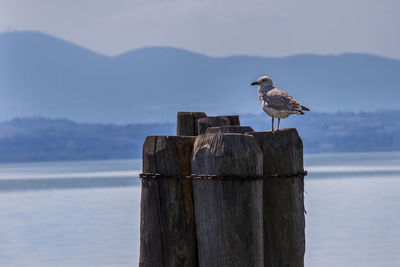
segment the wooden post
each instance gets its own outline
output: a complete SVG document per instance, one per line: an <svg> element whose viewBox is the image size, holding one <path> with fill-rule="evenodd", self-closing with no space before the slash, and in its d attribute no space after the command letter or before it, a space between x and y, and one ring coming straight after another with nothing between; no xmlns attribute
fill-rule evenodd
<svg viewBox="0 0 400 267"><path fill-rule="evenodd" d="M230 120L230 125L240 125L240 122L239 115L224 115L226 116L221 116L219 117L224 117L228 118L229 122Z"/></svg>
<svg viewBox="0 0 400 267"><path fill-rule="evenodd" d="M198 119L198 134L204 134L209 127L221 126L240 125L239 117L237 116L218 116L214 117L205 117Z"/></svg>
<svg viewBox="0 0 400 267"><path fill-rule="evenodd" d="M151 266L157 267L162 266L197 266L197 254L194 221L193 200L192 181L189 179L183 179L179 176L191 174L190 154L191 154L195 137L181 136L151 136L146 139L143 148L143 174L160 174L160 176L151 178L151 175L142 178L141 210L140 235L140 260L139 265L144 267Z"/></svg>
<svg viewBox="0 0 400 267"><path fill-rule="evenodd" d="M262 179L252 179L262 175L262 153L254 138L249 135L233 133L225 133L223 134L208 134L197 136L195 141L192 159L192 170L194 174L216 175L213 179L193 179L193 185L198 252L200 267L221 266L253 266L258 267L263 266L264 253L263 249L262 190Z"/></svg>
<svg viewBox="0 0 400 267"><path fill-rule="evenodd" d="M198 128L197 120L199 119L207 116L206 113L202 112L178 112L177 117L177 136L196 136L198 133Z"/></svg>
<svg viewBox="0 0 400 267"><path fill-rule="evenodd" d="M287 266L300 267L304 266L305 238L304 197L303 198L304 186L304 180L303 176L287 178L266 178L272 175L285 175L290 176L303 172L303 150L302 141L297 133L296 129L285 129L275 132L254 132L249 134L255 137L263 152L264 157L264 166L263 170L264 176L263 182L264 194L263 206L264 210L264 262L266 267L285 267Z"/></svg>
<svg viewBox="0 0 400 267"><path fill-rule="evenodd" d="M286 129L275 132L254 132L251 127L239 126L239 116L206 117L205 113L179 112L178 117L177 134L191 136L151 136L146 139L143 149L143 165L141 211L140 266L198 266L203 267L215 266L304 267L305 238L303 158L302 141L295 129ZM191 175L192 179L182 178Z"/></svg>
<svg viewBox="0 0 400 267"><path fill-rule="evenodd" d="M247 126L241 126L233 125L231 126L225 126L211 127L207 128L206 133L207 134L226 133L241 133L254 132L254 131L251 127Z"/></svg>

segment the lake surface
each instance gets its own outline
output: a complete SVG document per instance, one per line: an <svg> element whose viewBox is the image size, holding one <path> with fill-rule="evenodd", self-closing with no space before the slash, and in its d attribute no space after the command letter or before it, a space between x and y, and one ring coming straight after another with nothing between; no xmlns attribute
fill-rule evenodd
<svg viewBox="0 0 400 267"><path fill-rule="evenodd" d="M139 246L139 213L140 191L138 174L142 165L138 160L110 160L103 161L36 163L0 164L0 266L136 266L138 262ZM305 167L309 173L305 181L306 221L306 266L400 266L400 152L382 153L311 155L305 155Z"/></svg>

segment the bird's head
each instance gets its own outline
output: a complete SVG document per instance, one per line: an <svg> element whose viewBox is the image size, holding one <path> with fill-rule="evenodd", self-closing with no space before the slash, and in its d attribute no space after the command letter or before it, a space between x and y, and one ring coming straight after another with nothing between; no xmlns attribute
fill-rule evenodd
<svg viewBox="0 0 400 267"><path fill-rule="evenodd" d="M273 87L273 83L271 78L267 76L263 76L261 77L256 81L251 83L252 86L257 85L259 85L261 88L266 87Z"/></svg>

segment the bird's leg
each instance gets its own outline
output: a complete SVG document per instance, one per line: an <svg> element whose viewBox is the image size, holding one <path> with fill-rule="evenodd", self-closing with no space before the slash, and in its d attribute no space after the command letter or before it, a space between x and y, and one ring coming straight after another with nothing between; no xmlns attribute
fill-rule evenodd
<svg viewBox="0 0 400 267"><path fill-rule="evenodd" d="M278 125L277 129L279 132L280 119L279 117L278 119Z"/></svg>
<svg viewBox="0 0 400 267"><path fill-rule="evenodd" d="M272 127L271 132L275 131L274 130L274 117L272 117Z"/></svg>

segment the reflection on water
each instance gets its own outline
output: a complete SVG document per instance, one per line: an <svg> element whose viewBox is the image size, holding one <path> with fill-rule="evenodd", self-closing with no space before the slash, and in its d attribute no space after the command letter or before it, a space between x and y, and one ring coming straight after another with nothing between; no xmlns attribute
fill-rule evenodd
<svg viewBox="0 0 400 267"><path fill-rule="evenodd" d="M138 176L142 162L135 160L113 160L106 161L0 164L0 257L0 266L136 266L138 262L139 243L140 183ZM354 154L306 155L305 165L310 174L306 178L305 198L307 212L306 219L306 266L400 266L400 256L397 251L400 246L400 204L400 153L366 153Z"/></svg>
<svg viewBox="0 0 400 267"><path fill-rule="evenodd" d="M138 178L141 166L141 160L111 160L109 161L56 162L46 163L29 163L7 164L0 165L0 191L37 190L62 189L93 188L104 187L116 187L139 186L140 182Z"/></svg>
<svg viewBox="0 0 400 267"><path fill-rule="evenodd" d="M19 179L17 180L25 179L23 180L30 179L45 179L52 178L50 179L65 178L88 178L111 177L127 177L131 178L139 175L139 171L116 171L90 172L68 173L69 172L61 173L38 173L36 169L32 172L35 174L19 173L0 173L0 179L6 180L5 179L11 180L9 179Z"/></svg>
<svg viewBox="0 0 400 267"><path fill-rule="evenodd" d="M130 266L137 265L138 257L140 187L127 187L123 188L108 188L60 190L23 191L0 194L0 248L0 266L49 266Z"/></svg>
<svg viewBox="0 0 400 267"><path fill-rule="evenodd" d="M328 178L369 178L376 177L374 178L385 177L400 177L400 152L379 152L377 153L356 153L334 154L319 154L305 155L304 161L305 167L309 174L307 178L327 179Z"/></svg>
<svg viewBox="0 0 400 267"><path fill-rule="evenodd" d="M135 186L139 186L140 182L138 178L132 175L131 177L115 177L99 178L95 177L89 178L57 178L29 179L20 179L0 180L0 191L9 191L32 190L69 189L89 188L108 187L118 187Z"/></svg>
<svg viewBox="0 0 400 267"><path fill-rule="evenodd" d="M400 176L396 177L357 178L339 179L312 179L306 180L305 206L307 211L306 218L306 266L400 266L400 254L398 253L400 245L400 232L398 228L400 224Z"/></svg>

